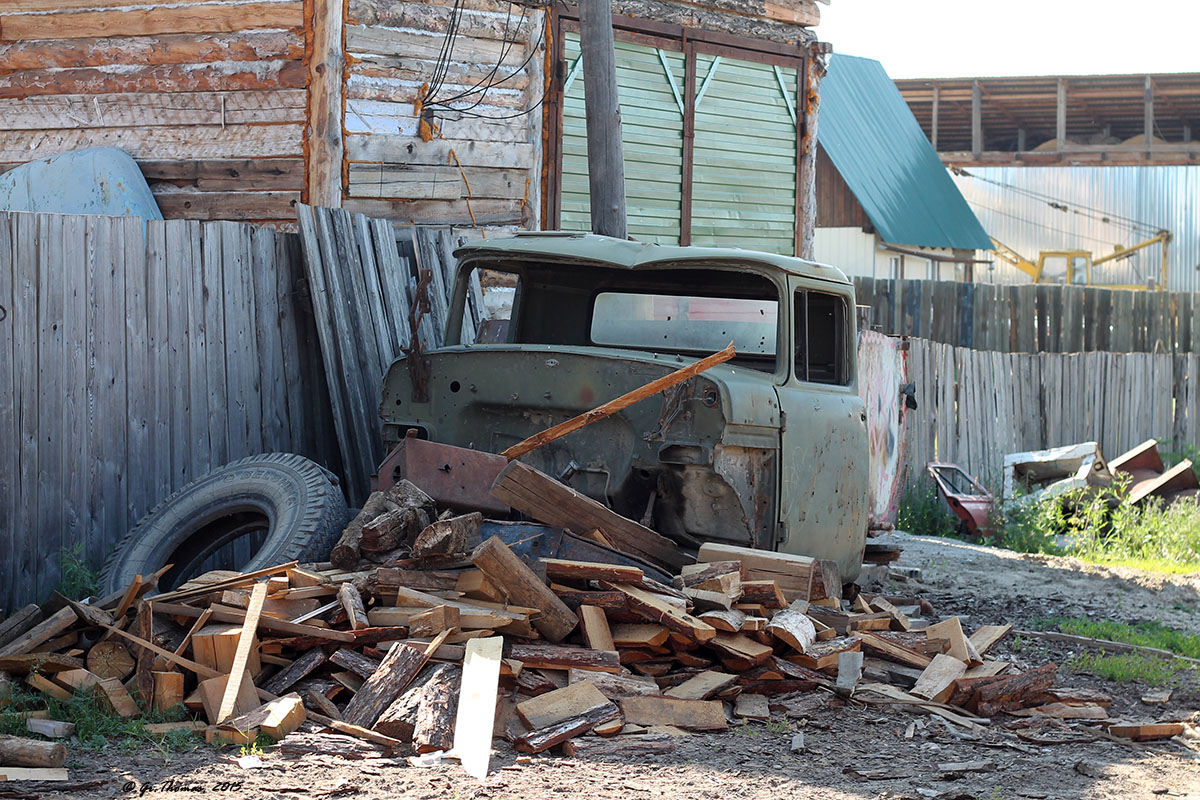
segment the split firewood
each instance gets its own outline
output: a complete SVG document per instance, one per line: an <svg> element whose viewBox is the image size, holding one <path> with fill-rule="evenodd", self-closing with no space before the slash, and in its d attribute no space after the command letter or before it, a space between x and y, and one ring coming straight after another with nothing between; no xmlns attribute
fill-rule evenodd
<svg viewBox="0 0 1200 800"><path fill-rule="evenodd" d="M801 608L794 605L777 613L771 618L766 627L766 631L789 645L798 652L803 653L816 642L816 630L812 622L805 614ZM803 608L807 608L807 604L803 604Z"/></svg>
<svg viewBox="0 0 1200 800"><path fill-rule="evenodd" d="M411 556L415 559L443 559L462 555L470 551L479 541L479 531L483 517L478 511L467 514L433 522L420 531L413 544Z"/></svg>
<svg viewBox="0 0 1200 800"><path fill-rule="evenodd" d="M665 692L665 696L681 699L692 699L699 700L708 699L733 685L737 679L737 675L708 670L697 674Z"/></svg>
<svg viewBox="0 0 1200 800"><path fill-rule="evenodd" d="M594 580L638 584L644 579L643 570L638 567L614 564L605 564L549 558L541 558L540 563L544 565L547 577L553 580L584 582Z"/></svg>
<svg viewBox="0 0 1200 800"><path fill-rule="evenodd" d="M96 644L89 651L87 657L87 666L89 671L101 678L115 678L122 681L133 672L135 665L135 660L126 647L118 641L104 641Z"/></svg>
<svg viewBox="0 0 1200 800"><path fill-rule="evenodd" d="M688 730L725 730L727 726L723 705L720 701L710 700L690 700L665 697L627 697L619 701L621 711L627 722L643 726L670 725Z"/></svg>
<svg viewBox="0 0 1200 800"><path fill-rule="evenodd" d="M982 663L982 659L963 631L961 621L958 617L950 617L942 622L929 626L925 632L928 639L947 639L950 643L948 654L958 659L968 666L976 666Z"/></svg>
<svg viewBox="0 0 1200 800"><path fill-rule="evenodd" d="M667 754L675 751L676 747L675 741L676 737L661 733L645 733L641 734L621 736L611 740L592 737L582 737L575 739L569 739L563 743L563 752L570 757L581 757L608 758L614 756Z"/></svg>
<svg viewBox="0 0 1200 800"><path fill-rule="evenodd" d="M326 653L319 646L310 649L294 661L285 669L277 673L262 684L262 688L276 695L280 695L288 690L296 683L312 672L326 661Z"/></svg>
<svg viewBox="0 0 1200 800"><path fill-rule="evenodd" d="M540 610L541 615L532 622L539 632L552 642L561 641L577 626L578 618L545 584L530 568L524 564L498 536L494 536L476 548L471 557L472 563L478 568L515 603Z"/></svg>
<svg viewBox="0 0 1200 800"><path fill-rule="evenodd" d="M440 605L413 615L409 621L409 636L416 637L434 636L445 631L454 631L462 628L461 613L458 608L446 605Z"/></svg>
<svg viewBox="0 0 1200 800"><path fill-rule="evenodd" d="M606 699L601 703L590 707L572 716L544 727L533 730L516 740L513 746L519 751L529 753L541 752L587 732L601 724L613 720L619 719L621 711L615 703Z"/></svg>
<svg viewBox="0 0 1200 800"><path fill-rule="evenodd" d="M585 669L571 668L568 672L568 681L572 684L583 681L591 683L606 697L611 700L632 696L644 696L661 694L657 683L651 678L628 675L624 675Z"/></svg>
<svg viewBox="0 0 1200 800"><path fill-rule="evenodd" d="M578 609L578 615L582 631L588 647L596 650L615 651L616 647L606 615L602 609L591 605L581 605Z"/></svg>
<svg viewBox="0 0 1200 800"><path fill-rule="evenodd" d="M348 525L331 551L330 560L334 566L344 569L353 569L358 563L361 557L361 545L363 534L363 527L380 515L389 510L385 494L381 492L373 492L365 502L361 510Z"/></svg>
<svg viewBox="0 0 1200 800"><path fill-rule="evenodd" d="M395 643L377 669L354 696L343 712L345 722L367 728L372 727L382 713L400 694L425 663L428 657L424 651Z"/></svg>
<svg viewBox="0 0 1200 800"><path fill-rule="evenodd" d="M361 551L373 553L385 553L412 542L436 517L435 501L408 480L400 480L384 492L383 503L384 511L363 523L359 546ZM345 569L352 568L335 563L334 565Z"/></svg>
<svg viewBox="0 0 1200 800"><path fill-rule="evenodd" d="M958 659L946 654L937 654L933 659L928 667L924 670L914 686L910 691L915 696L939 702L946 702L953 691L955 681L965 673L966 665Z"/></svg>
<svg viewBox="0 0 1200 800"><path fill-rule="evenodd" d="M339 590L338 599L346 614L349 623L352 630L358 630L370 627L360 594L352 583L344 583Z"/></svg>

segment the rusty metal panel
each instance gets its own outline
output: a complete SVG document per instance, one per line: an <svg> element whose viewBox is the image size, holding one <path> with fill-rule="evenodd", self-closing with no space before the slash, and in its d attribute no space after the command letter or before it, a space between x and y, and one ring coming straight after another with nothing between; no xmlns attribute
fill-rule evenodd
<svg viewBox="0 0 1200 800"><path fill-rule="evenodd" d="M906 409L902 400L901 390L907 383L907 342L872 331L864 330L859 333L858 358L859 394L866 406L869 455L870 498L869 525L874 530L889 530L895 527L901 489L905 479L904 422Z"/></svg>
<svg viewBox="0 0 1200 800"><path fill-rule="evenodd" d="M440 506L463 511L478 511L501 515L509 514L510 508L490 495L491 486L501 470L507 465L508 460L502 456L444 444L418 438L411 432L391 451L380 466L375 487L377 491L386 490L399 480L406 479L418 486Z"/></svg>

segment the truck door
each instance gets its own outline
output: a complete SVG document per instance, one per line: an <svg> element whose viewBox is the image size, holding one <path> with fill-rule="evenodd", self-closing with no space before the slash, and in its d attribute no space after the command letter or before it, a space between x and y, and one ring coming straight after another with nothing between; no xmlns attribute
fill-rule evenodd
<svg viewBox="0 0 1200 800"><path fill-rule="evenodd" d="M844 581L852 580L860 570L868 518L869 500L868 448L865 419L866 410L857 390L853 294L850 287L793 277L788 280L791 293L791 368L787 382L776 388L784 419L781 444L780 516L781 532L780 550L837 561Z"/></svg>

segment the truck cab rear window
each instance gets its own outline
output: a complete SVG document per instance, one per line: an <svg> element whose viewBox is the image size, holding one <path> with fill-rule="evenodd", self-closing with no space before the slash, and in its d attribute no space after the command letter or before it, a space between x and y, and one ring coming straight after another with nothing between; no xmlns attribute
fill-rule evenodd
<svg viewBox="0 0 1200 800"><path fill-rule="evenodd" d="M705 354L721 350L732 341L739 356L760 363L759 367L773 371L777 337L778 304L776 300L623 292L601 292L595 298L590 326L590 338L594 344L634 348L658 352Z"/></svg>

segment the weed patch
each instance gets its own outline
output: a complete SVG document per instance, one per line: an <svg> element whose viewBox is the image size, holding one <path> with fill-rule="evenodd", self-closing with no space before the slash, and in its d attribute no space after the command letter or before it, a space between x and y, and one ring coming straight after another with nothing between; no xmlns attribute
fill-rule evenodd
<svg viewBox="0 0 1200 800"><path fill-rule="evenodd" d="M1181 668L1169 659L1151 655L1134 653L1114 655L1085 653L1075 657L1067 665L1069 669L1078 672L1085 672L1111 681L1124 683L1133 682L1154 686L1174 686L1181 682Z"/></svg>
<svg viewBox="0 0 1200 800"><path fill-rule="evenodd" d="M1129 624L1106 620L1091 620L1084 618L1050 618L1035 621L1035 627L1042 630L1054 629L1068 634L1162 649L1188 657L1200 659L1200 636L1188 634L1168 627L1156 621Z"/></svg>

